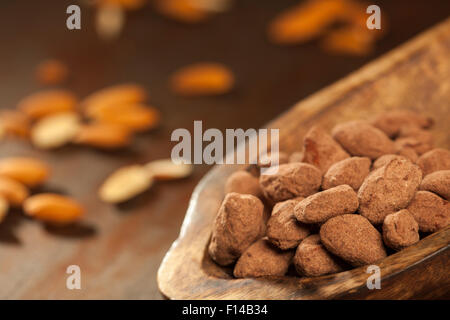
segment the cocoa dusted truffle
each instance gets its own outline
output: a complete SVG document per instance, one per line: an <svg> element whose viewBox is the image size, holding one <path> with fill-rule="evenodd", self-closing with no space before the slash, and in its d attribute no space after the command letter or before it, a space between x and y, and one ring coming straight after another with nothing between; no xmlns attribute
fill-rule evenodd
<svg viewBox="0 0 450 320"><path fill-rule="evenodd" d="M264 222L263 213L264 207L262 202L256 197L251 195L234 193L228 193L225 197L220 207L214 223L211 241L209 245L209 253L213 260L219 264L224 266L232 264L248 247L262 235Z"/></svg>
<svg viewBox="0 0 450 320"><path fill-rule="evenodd" d="M428 128L432 126L434 121L431 118L411 110L399 109L401 110L394 110L380 114L381 115L376 116L372 123L376 127L383 131L390 137L394 137L398 135L402 127L408 126L409 127L414 126L420 128Z"/></svg>
<svg viewBox="0 0 450 320"><path fill-rule="evenodd" d="M269 241L278 247L283 250L294 248L306 237L311 233L309 227L297 221L294 215L294 208L296 204L300 202L303 198L297 198L277 203L274 207L270 218L267 225L267 234Z"/></svg>
<svg viewBox="0 0 450 320"><path fill-rule="evenodd" d="M354 190L358 190L359 188L370 171L371 161L368 157L352 157L351 158L345 159L334 164L330 167L326 173L323 178L322 187L324 190L332 188L337 186L346 184L351 186Z"/></svg>
<svg viewBox="0 0 450 320"><path fill-rule="evenodd" d="M372 165L372 170L375 170L384 166L390 162L394 159L405 160L409 160L405 157L400 155L392 154L388 154L384 155L375 160Z"/></svg>
<svg viewBox="0 0 450 320"><path fill-rule="evenodd" d="M225 194L229 193L234 192L242 194L250 194L260 198L262 197L262 191L259 184L259 179L253 176L253 175L246 171L240 170L242 171L237 171L230 175L226 182L225 187Z"/></svg>
<svg viewBox="0 0 450 320"><path fill-rule="evenodd" d="M450 206L449 202L430 192L426 191L418 191L411 202L406 209L413 215L419 226L419 230L423 232L435 232L445 227L450 224Z"/></svg>
<svg viewBox="0 0 450 320"><path fill-rule="evenodd" d="M322 179L322 175L319 169L312 165L304 163L290 163L268 169L266 174L260 176L260 184L266 198L274 203L298 197L305 197L317 192L321 184Z"/></svg>
<svg viewBox="0 0 450 320"><path fill-rule="evenodd" d="M419 241L419 228L418 224L408 210L404 209L394 213L390 214L385 218L382 229L383 229L383 238L386 245L391 248L395 250L401 250L406 247L413 245Z"/></svg>
<svg viewBox="0 0 450 320"><path fill-rule="evenodd" d="M419 167L413 164L409 160L399 159L394 159L386 165L373 171L364 181L358 192L358 197L360 205L359 210L360 214L365 217L373 224L379 224L383 223L385 217L389 214L405 208L409 204L420 184L422 175Z"/></svg>
<svg viewBox="0 0 450 320"><path fill-rule="evenodd" d="M356 192L348 185L341 185L312 195L301 201L294 207L294 214L298 221L311 224L316 223L322 223L335 216L352 213L358 209L358 198Z"/></svg>
<svg viewBox="0 0 450 320"><path fill-rule="evenodd" d="M297 249L293 259L293 263L298 273L301 275L312 277L336 273L343 271L342 264L337 258L328 252L322 244L319 235L315 234L308 237L301 242Z"/></svg>
<svg viewBox="0 0 450 320"><path fill-rule="evenodd" d="M439 170L441 171L436 171L424 177L420 186L420 190L424 190L429 191L435 193L440 196L447 200L450 200L450 170Z"/></svg>
<svg viewBox="0 0 450 320"><path fill-rule="evenodd" d="M441 170L450 170L450 151L445 149L439 148L431 150L420 156L416 163L421 169L423 173L423 177L433 172Z"/></svg>
<svg viewBox="0 0 450 320"><path fill-rule="evenodd" d="M393 142L385 133L369 124L368 122L362 121L351 121L335 126L332 132L333 138L340 143L347 152L354 156L368 157L371 159L375 159L385 154L393 154L395 151L395 147Z"/></svg>
<svg viewBox="0 0 450 320"><path fill-rule="evenodd" d="M266 238L262 238L250 246L240 257L235 266L233 274L237 278L253 278L265 276L284 276L288 270L290 264L294 253L292 250L286 251L282 251L271 244Z"/></svg>
<svg viewBox="0 0 450 320"><path fill-rule="evenodd" d="M328 170L331 165L337 162L350 157L348 153L326 132L318 126L314 126L309 130L304 138L303 158L302 162L308 163L316 166L324 173Z"/></svg>
<svg viewBox="0 0 450 320"><path fill-rule="evenodd" d="M360 215L354 214L346 214L329 219L320 229L320 235L321 241L327 250L356 267L373 263L387 256L383 243L381 234L375 228L367 219Z"/></svg>

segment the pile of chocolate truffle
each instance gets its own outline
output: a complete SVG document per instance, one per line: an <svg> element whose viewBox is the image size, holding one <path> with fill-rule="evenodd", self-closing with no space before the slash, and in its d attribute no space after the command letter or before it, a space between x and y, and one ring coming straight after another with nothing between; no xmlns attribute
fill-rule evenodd
<svg viewBox="0 0 450 320"><path fill-rule="evenodd" d="M208 249L209 255L219 266L233 266L233 275L238 278L270 276L281 276L295 272L300 276L318 276L335 273L361 266L375 264L388 255L417 243L421 238L444 228L450 224L450 150L434 147L430 128L434 123L429 117L409 110L397 110L382 114L369 121L352 121L336 125L330 134L318 126L312 127L304 137L303 149L290 155L279 152L279 165L270 167L263 175L253 168L236 172L229 177L225 186L225 197L216 216Z"/></svg>

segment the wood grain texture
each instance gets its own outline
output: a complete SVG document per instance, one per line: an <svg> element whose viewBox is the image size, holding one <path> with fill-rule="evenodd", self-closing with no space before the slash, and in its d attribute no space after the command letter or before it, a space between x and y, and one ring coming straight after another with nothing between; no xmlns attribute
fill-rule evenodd
<svg viewBox="0 0 450 320"><path fill-rule="evenodd" d="M205 252L211 232L212 223L223 196L223 184L226 179L238 166L218 166L209 172L198 185L193 195L178 239L174 243L164 259L158 272L158 284L161 291L166 297L176 299L314 299L337 298L386 298L393 299L446 297L450 293L449 260L450 226L425 238L415 245L388 257L379 263L382 277L381 290L367 290L366 283L368 276L363 267L333 275L311 278L297 278L289 277L257 279L232 279L229 271L216 265ZM318 123L329 129L337 123L353 119L364 119L381 112L397 108L410 108L432 116L437 120L433 130L437 145L450 148L449 122L450 94L450 18L438 26L327 88L302 101L267 126L280 129L280 149L290 152L300 149L303 134L313 125Z"/></svg>

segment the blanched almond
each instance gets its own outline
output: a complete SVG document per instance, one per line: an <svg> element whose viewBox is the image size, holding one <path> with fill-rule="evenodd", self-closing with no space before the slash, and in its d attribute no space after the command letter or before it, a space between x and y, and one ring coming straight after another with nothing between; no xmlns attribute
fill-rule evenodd
<svg viewBox="0 0 450 320"><path fill-rule="evenodd" d="M100 188L99 192L99 196L102 201L109 203L119 203L130 199L147 190L153 184L153 177L144 166L135 165L120 168L108 177Z"/></svg>
<svg viewBox="0 0 450 320"><path fill-rule="evenodd" d="M105 149L111 149L124 147L130 143L131 138L131 134L129 130L121 126L111 124L103 123L95 123L83 126L82 126L78 132L74 140L75 143L97 147Z"/></svg>
<svg viewBox="0 0 450 320"><path fill-rule="evenodd" d="M36 147L43 149L48 149L60 147L72 141L80 129L80 120L78 114L70 112L72 113L60 113L43 118L33 126L31 134L31 140Z"/></svg>
<svg viewBox="0 0 450 320"><path fill-rule="evenodd" d="M0 222L3 221L8 212L9 208L9 206L8 201L4 198L0 196Z"/></svg>
<svg viewBox="0 0 450 320"><path fill-rule="evenodd" d="M35 93L24 98L18 104L18 108L28 116L33 119L37 119L53 114L60 112L65 112L74 111L77 103L77 99L74 94L68 91L64 90L48 90Z"/></svg>
<svg viewBox="0 0 450 320"><path fill-rule="evenodd" d="M157 0L153 3L155 4L155 9L161 14L167 17L181 22L190 23L197 23L205 20L209 16L208 12L200 7L195 5L194 1L190 0Z"/></svg>
<svg viewBox="0 0 450 320"><path fill-rule="evenodd" d="M0 160L0 176L5 176L18 181L26 185L27 186L32 187L40 184L48 178L50 171L49 167L44 163L37 159L25 157L13 157L9 158L4 158Z"/></svg>
<svg viewBox="0 0 450 320"><path fill-rule="evenodd" d="M18 111L9 110L5 110L0 113L0 125L5 135L10 135L19 137L24 138L29 136L30 126L29 119L22 113Z"/></svg>
<svg viewBox="0 0 450 320"><path fill-rule="evenodd" d="M109 87L103 89L95 92L90 95L84 99L81 103L84 112L87 116L91 116L97 112L96 110L103 108L108 107L115 105L129 105L138 104L144 102L147 98L147 94L144 88L136 84L123 84Z"/></svg>
<svg viewBox="0 0 450 320"><path fill-rule="evenodd" d="M76 201L71 198L56 194L47 193L31 196L25 201L23 205L24 212L28 215L45 222L61 225L73 223L81 218L84 213L83 207Z"/></svg>
<svg viewBox="0 0 450 320"><path fill-rule="evenodd" d="M0 197L5 199L13 206L20 206L27 197L28 197L29 193L28 189L21 183L15 180L11 179L7 177L0 176Z"/></svg>
<svg viewBox="0 0 450 320"><path fill-rule="evenodd" d="M99 122L102 122L114 124L126 127L132 131L143 131L148 130L157 126L160 120L160 112L154 108L141 105L111 105L113 106L99 108L90 116Z"/></svg>
<svg viewBox="0 0 450 320"><path fill-rule="evenodd" d="M36 71L36 77L39 83L46 85L50 85L59 84L63 82L67 79L68 73L68 69L66 65L60 61L52 59L44 61L37 66Z"/></svg>
<svg viewBox="0 0 450 320"><path fill-rule="evenodd" d="M224 94L231 90L234 84L234 78L233 74L226 66L216 63L198 63L182 68L173 75L171 79L171 86L173 91L180 95L187 96L215 95Z"/></svg>
<svg viewBox="0 0 450 320"><path fill-rule="evenodd" d="M153 161L145 165L146 170L152 175L153 175L155 179L162 180L168 180L185 178L191 174L193 170L192 164L176 164L170 159L162 159L160 160Z"/></svg>

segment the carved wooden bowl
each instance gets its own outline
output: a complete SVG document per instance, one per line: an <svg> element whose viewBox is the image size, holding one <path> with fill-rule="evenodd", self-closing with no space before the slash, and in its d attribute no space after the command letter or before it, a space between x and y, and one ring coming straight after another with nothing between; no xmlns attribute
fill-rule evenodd
<svg viewBox="0 0 450 320"><path fill-rule="evenodd" d="M226 178L239 167L220 165L211 170L200 182L193 194L179 237L173 244L163 261L158 272L158 285L163 295L172 299L312 299L351 298L396 299L450 297L450 227L428 236L415 245L387 257L378 264L381 270L381 290L368 290L366 283L369 276L365 266L336 274L311 278L287 277L248 279L234 279L231 275L231 270L216 265L209 257L206 250L210 238L212 225L219 206L224 196L223 188ZM304 134L314 123L330 129L337 123L353 119L363 119L393 108L410 108L432 116L437 121L433 129L437 146L450 148L449 122L450 100L450 19L329 87L322 90L296 105L267 126L280 129L280 149L289 152L299 149Z"/></svg>

